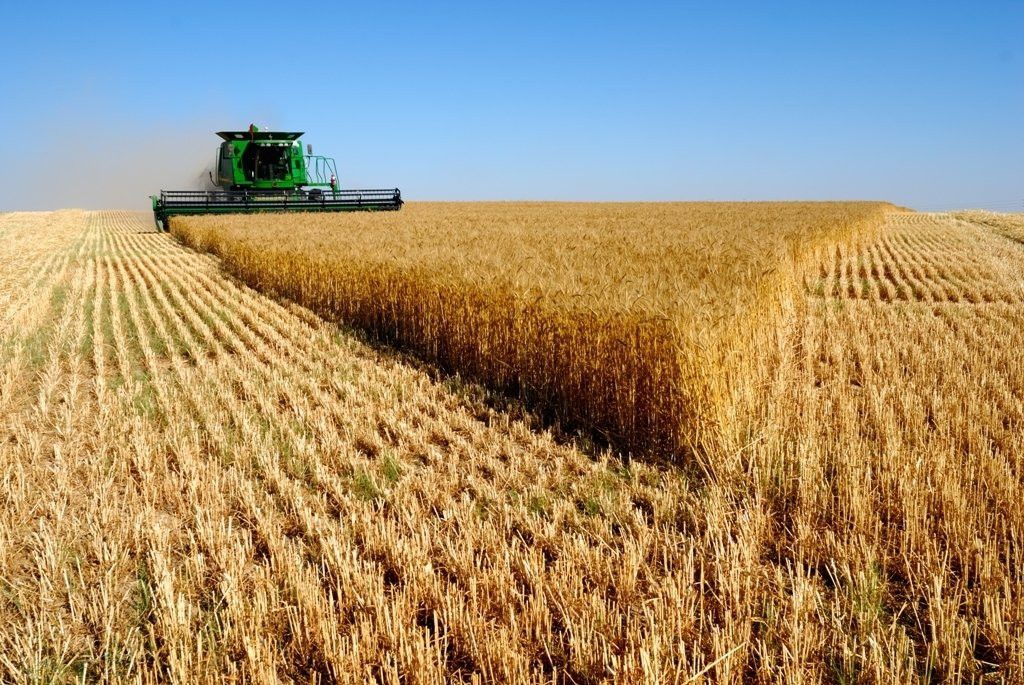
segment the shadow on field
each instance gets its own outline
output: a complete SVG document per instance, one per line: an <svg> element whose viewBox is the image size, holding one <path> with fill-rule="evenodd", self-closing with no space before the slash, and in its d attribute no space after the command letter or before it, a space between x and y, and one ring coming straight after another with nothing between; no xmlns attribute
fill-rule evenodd
<svg viewBox="0 0 1024 685"><path fill-rule="evenodd" d="M489 427L509 423L521 423L534 433L547 432L556 444L574 449L596 462L607 456L617 460L627 468L634 459L652 467L685 475L690 484L702 483L708 475L700 466L700 461L692 451L678 455L661 455L653 453L634 454L617 448L608 436L564 421L554 413L531 406L529 402L511 394L492 389L465 377L459 372L446 369L426 361L412 353L370 336L363 330L324 320L341 334L355 340L380 357L400 363L423 373L433 382L443 386L450 395L459 399L465 409L479 422ZM287 306L301 306L288 300L276 300ZM315 316L310 310L302 308Z"/></svg>
<svg viewBox="0 0 1024 685"><path fill-rule="evenodd" d="M555 413L534 405L513 393L494 390L464 376L458 371L444 368L421 358L414 353L374 337L362 329L325 319L306 307L286 298L273 296L256 290L227 270L221 268L220 273L238 287L271 299L287 308L297 308L333 328L341 335L357 342L366 348L366 356L402 364L424 374L434 383L442 386L451 396L456 397L471 416L486 426L510 423L521 423L534 433L547 432L556 444L573 448L596 462L610 456L627 466L635 459L647 465L684 474L693 482L701 482L707 475L699 466L700 461L691 449L684 454L664 455L649 453L636 454L618 448L608 435L565 421ZM185 249L193 251L189 246L181 245Z"/></svg>

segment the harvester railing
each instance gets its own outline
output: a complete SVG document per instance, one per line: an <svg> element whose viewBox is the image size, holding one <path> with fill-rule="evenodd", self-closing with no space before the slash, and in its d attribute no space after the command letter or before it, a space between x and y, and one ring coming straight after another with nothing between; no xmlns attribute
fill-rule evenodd
<svg viewBox="0 0 1024 685"><path fill-rule="evenodd" d="M306 155L305 157L308 185L313 185L330 186L330 178L338 178L336 166L335 162L333 158L317 155Z"/></svg>

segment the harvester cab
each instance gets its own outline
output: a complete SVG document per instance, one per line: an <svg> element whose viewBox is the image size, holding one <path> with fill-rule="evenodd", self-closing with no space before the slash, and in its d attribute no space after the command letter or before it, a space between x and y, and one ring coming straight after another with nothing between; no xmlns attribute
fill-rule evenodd
<svg viewBox="0 0 1024 685"><path fill-rule="evenodd" d="M349 190L339 189L337 168L333 158L312 154L312 147L308 145L305 154L299 139L304 132L262 131L253 124L246 131L223 131L216 133L223 141L218 148L210 178L217 190L163 191L157 196L151 196L155 221L161 230L168 230L168 219L175 215L217 214L261 212L387 210L399 210L403 204L399 189Z"/></svg>

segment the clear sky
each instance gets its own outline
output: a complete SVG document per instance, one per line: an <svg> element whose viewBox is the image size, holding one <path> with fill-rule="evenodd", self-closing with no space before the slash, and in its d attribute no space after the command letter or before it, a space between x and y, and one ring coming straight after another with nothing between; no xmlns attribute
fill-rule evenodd
<svg viewBox="0 0 1024 685"><path fill-rule="evenodd" d="M400 187L408 199L692 200L697 199L884 199L922 209L980 206L1024 209L1024 1L946 2L446 2L204 3L185 0L174 3L7 2L0 11L0 123L8 133L0 161L0 210L58 207L146 206L148 192L189 187L206 166L218 141L211 132L257 124L305 131L316 152L337 157L344 187Z"/></svg>

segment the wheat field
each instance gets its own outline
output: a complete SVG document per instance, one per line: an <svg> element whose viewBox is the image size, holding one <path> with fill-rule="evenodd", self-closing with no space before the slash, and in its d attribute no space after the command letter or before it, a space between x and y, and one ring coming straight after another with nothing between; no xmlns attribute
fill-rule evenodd
<svg viewBox="0 0 1024 685"><path fill-rule="evenodd" d="M563 425L582 428L626 452L657 453L677 460L725 434L746 436L744 417L751 413L747 389L760 383L782 309L793 297L794 272L805 261L850 237L876 229L892 206L881 203L532 203L419 203L393 215L310 215L288 221L272 215L181 217L172 220L172 231L190 245L216 253L231 272L263 292L284 296L316 312L411 350L431 362L526 401Z"/></svg>
<svg viewBox="0 0 1024 685"><path fill-rule="evenodd" d="M1024 249L1014 236L1021 217L887 212L867 227L848 226L784 256L768 328L751 327L770 341L750 386L729 390L745 399L742 438L722 430L704 437L686 461L623 460L583 442L567 442L517 403L497 407L486 390L339 328L297 305L266 297L224 273L222 262L150 230L150 218L129 213L68 211L0 216L0 610L0 682L276 682L797 683L1024 682L1024 580L1023 559L1024 352L1014 342L1024 322ZM401 222L403 214L359 221Z"/></svg>

